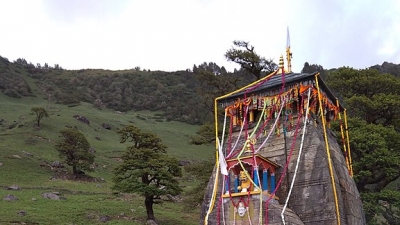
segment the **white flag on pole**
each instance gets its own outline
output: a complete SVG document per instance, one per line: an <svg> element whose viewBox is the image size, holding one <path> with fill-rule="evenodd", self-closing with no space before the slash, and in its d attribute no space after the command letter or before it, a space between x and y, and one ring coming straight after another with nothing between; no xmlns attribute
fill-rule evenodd
<svg viewBox="0 0 400 225"><path fill-rule="evenodd" d="M217 139L218 145L219 158L219 162L220 166L221 174L226 175L228 175L227 166L227 165L222 149L222 143L219 142L219 139Z"/></svg>

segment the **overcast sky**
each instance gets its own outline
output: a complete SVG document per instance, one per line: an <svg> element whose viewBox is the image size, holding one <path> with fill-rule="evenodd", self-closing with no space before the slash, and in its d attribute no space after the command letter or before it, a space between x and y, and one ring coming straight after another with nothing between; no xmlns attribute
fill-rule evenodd
<svg viewBox="0 0 400 225"><path fill-rule="evenodd" d="M139 66L143 69L171 71L183 70L205 62L214 62L233 71L234 63L225 61L224 54L232 45L232 40L245 40L254 46L257 53L278 62L280 55L285 53L287 26L290 31L290 39L293 55L293 70L299 73L305 62L319 64L328 69L343 66L358 68L364 68L387 61L400 64L400 0L303 0L171 0L0 0L0 55L12 61L23 57L29 62L53 65L57 63L65 69L97 68L117 70L133 68Z"/></svg>

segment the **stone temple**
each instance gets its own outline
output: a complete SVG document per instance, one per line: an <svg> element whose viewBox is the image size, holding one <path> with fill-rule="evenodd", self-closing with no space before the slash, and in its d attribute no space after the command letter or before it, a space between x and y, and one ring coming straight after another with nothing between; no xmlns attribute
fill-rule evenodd
<svg viewBox="0 0 400 225"><path fill-rule="evenodd" d="M223 130L222 135L217 133L216 154L216 165L209 182L202 206L200 224L245 225L267 224L272 225L284 224L295 225L361 225L366 224L360 196L353 179L351 152L347 128L346 111L321 78L318 73L291 73L290 60L290 48L287 52L287 68L285 68L282 56L277 71L245 87L215 99L215 112L225 112L223 118L216 117L216 130ZM337 134L330 130L330 125L334 120L340 123L341 133Z"/></svg>

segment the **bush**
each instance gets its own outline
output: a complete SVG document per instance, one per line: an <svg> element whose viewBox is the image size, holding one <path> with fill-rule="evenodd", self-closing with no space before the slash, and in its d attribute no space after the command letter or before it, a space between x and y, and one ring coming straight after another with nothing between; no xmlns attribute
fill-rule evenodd
<svg viewBox="0 0 400 225"><path fill-rule="evenodd" d="M21 98L21 96L22 95L18 94L18 92L13 89L6 89L4 92L4 94L10 97L17 98Z"/></svg>

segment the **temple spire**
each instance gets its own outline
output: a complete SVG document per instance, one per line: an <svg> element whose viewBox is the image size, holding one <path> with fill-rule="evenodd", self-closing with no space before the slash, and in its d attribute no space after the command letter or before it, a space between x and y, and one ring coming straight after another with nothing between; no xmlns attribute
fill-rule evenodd
<svg viewBox="0 0 400 225"><path fill-rule="evenodd" d="M287 26L287 39L286 50L287 66L287 71L288 73L292 72L291 63L292 54L290 50L290 40L289 29Z"/></svg>

